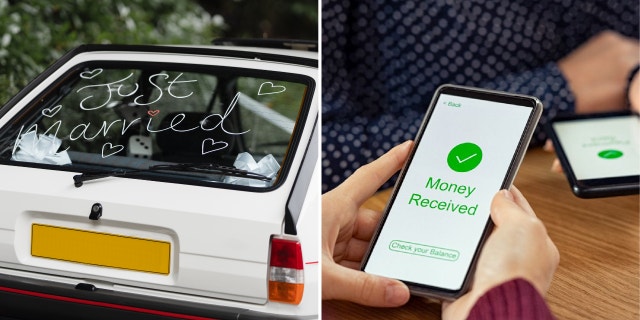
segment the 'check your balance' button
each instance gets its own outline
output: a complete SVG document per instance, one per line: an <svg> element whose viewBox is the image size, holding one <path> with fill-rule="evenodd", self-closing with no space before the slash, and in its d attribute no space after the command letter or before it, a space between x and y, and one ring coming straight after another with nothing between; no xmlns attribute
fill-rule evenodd
<svg viewBox="0 0 640 320"><path fill-rule="evenodd" d="M409 254L416 255L450 261L456 261L459 257L459 252L455 250L437 247L426 245L403 241L397 240L392 240L389 245L389 249L393 251Z"/></svg>

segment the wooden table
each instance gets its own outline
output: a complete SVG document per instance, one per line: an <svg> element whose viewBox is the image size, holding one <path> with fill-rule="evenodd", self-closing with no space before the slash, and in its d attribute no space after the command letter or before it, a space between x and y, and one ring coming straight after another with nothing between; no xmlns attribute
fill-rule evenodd
<svg viewBox="0 0 640 320"><path fill-rule="evenodd" d="M639 208L640 198L636 196L617 197L594 199L581 199L574 196L564 175L551 172L550 167L554 156L539 149L533 149L528 152L514 183L523 193L547 228L560 253L560 263L547 296L547 300L554 315L559 319L639 319L639 271ZM413 296L408 304L400 308L373 308L342 301L324 301L322 309L324 319L440 319L440 305ZM364 205L381 211L390 195L390 189L375 195Z"/></svg>

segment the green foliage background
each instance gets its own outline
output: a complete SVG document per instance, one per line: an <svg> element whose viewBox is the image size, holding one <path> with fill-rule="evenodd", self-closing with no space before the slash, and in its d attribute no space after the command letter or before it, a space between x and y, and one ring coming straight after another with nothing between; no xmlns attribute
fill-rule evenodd
<svg viewBox="0 0 640 320"><path fill-rule="evenodd" d="M197 1L153 0L63 0L56 1L46 0L0 0L0 104L3 104L43 70L66 52L81 44L90 43L152 44L209 44L214 37L231 35L224 17L203 9ZM238 11L252 10L251 5L263 5L262 1L226 1L230 4L235 3Z"/></svg>
<svg viewBox="0 0 640 320"><path fill-rule="evenodd" d="M52 63L66 52L81 44L93 43L146 44L209 44L215 37L262 37L265 33L264 26L268 25L270 30L276 29L272 25L284 30L299 32L300 29L307 29L302 37L313 40L317 38L317 2L313 0L290 0L284 3L280 0L217 0L213 1L157 0L0 0L0 105L4 103ZM301 20L305 22L306 28L300 28ZM272 30L271 36L282 36L282 32L275 35ZM271 1L273 10L267 9ZM287 38L293 34L284 34Z"/></svg>
<svg viewBox="0 0 640 320"><path fill-rule="evenodd" d="M5 102L48 66L66 52L81 44L88 43L118 43L171 44L175 43L208 44L215 35L218 29L214 25L210 14L202 10L197 3L189 1L153 0L120 0L104 1L88 0L58 1L40 0L16 1L0 0L0 98L0 103Z"/></svg>
<svg viewBox="0 0 640 320"><path fill-rule="evenodd" d="M151 0L127 0L97 1L93 0L55 1L42 0L16 1L0 0L0 80L0 99L3 103L64 53L83 43L122 43L167 44L176 43L207 44L216 34L217 29L213 24L210 14L200 9L198 5L191 1Z"/></svg>

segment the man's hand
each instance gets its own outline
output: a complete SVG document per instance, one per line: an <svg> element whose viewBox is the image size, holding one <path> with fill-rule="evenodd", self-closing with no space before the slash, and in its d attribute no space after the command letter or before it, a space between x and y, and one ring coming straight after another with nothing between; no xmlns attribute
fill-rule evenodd
<svg viewBox="0 0 640 320"><path fill-rule="evenodd" d="M640 45L637 39L625 37L613 31L604 31L594 36L567 56L558 62L558 67L566 78L575 97L575 113L591 113L621 110L625 108L627 99L626 94L627 83L629 74L634 67L640 63Z"/></svg>

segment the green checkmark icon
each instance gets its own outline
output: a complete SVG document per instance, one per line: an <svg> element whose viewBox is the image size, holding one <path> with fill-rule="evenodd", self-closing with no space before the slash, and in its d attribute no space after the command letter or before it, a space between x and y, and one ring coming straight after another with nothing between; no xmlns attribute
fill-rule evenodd
<svg viewBox="0 0 640 320"><path fill-rule="evenodd" d="M473 143L469 142L465 142L457 145L451 149L447 157L447 163L451 169L457 172L467 172L472 170L476 168L480 163L482 159L482 152L481 148L477 145Z"/></svg>
<svg viewBox="0 0 640 320"><path fill-rule="evenodd" d="M607 149L609 150L604 150L598 153L598 156L605 159L615 159L620 157L624 154L621 151L612 149Z"/></svg>

